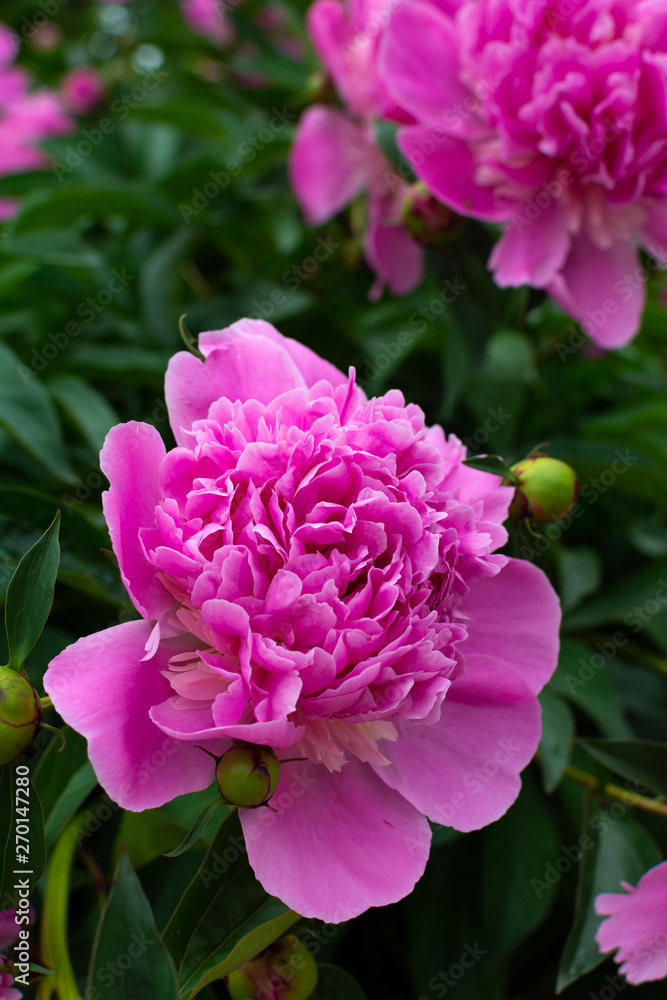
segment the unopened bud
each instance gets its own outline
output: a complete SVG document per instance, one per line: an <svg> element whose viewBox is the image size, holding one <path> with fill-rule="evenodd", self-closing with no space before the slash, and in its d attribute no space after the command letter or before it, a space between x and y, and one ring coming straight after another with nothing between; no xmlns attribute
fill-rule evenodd
<svg viewBox="0 0 667 1000"><path fill-rule="evenodd" d="M440 246L451 242L459 236L465 223L463 219L435 198L422 182L416 182L409 188L402 205L402 221L412 238L424 246Z"/></svg>
<svg viewBox="0 0 667 1000"><path fill-rule="evenodd" d="M249 744L238 744L233 746L222 755L216 767L216 778L219 789L223 797L228 803L243 807L256 807L267 803L276 790L280 777L280 764L274 751L268 747Z"/></svg>
<svg viewBox="0 0 667 1000"><path fill-rule="evenodd" d="M562 461L545 456L538 455L529 457L514 465L511 470L518 479L516 492L509 509L512 517L518 520L527 520L535 524L546 524L564 517L572 508L578 499L579 491L579 482L573 469Z"/></svg>
<svg viewBox="0 0 667 1000"><path fill-rule="evenodd" d="M22 673L5 666L0 668L0 768L19 758L32 741L41 720L41 709L39 699L28 678Z"/></svg>
<svg viewBox="0 0 667 1000"><path fill-rule="evenodd" d="M290 935L276 942L253 960L229 975L227 982L227 987L232 1000L307 1000L315 990L317 983L317 968L314 958L295 935Z"/></svg>

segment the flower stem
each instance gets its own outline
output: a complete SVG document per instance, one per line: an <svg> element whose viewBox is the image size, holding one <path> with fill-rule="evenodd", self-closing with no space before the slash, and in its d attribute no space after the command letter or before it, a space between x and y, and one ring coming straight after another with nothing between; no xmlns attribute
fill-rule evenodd
<svg viewBox="0 0 667 1000"><path fill-rule="evenodd" d="M38 993L39 1000L45 1000L54 992L62 1000L70 1000L80 993L70 958L67 943L68 906L70 893L70 878L77 846L75 831L79 817L75 817L64 829L53 850L50 860L44 898L41 950L45 964L55 972L55 976L47 976L42 980Z"/></svg>
<svg viewBox="0 0 667 1000"><path fill-rule="evenodd" d="M594 792L599 792L605 796L620 801L625 804L662 817L667 818L667 803L661 799L651 799L611 783L603 784L595 777L573 766L569 766L565 769L564 776Z"/></svg>

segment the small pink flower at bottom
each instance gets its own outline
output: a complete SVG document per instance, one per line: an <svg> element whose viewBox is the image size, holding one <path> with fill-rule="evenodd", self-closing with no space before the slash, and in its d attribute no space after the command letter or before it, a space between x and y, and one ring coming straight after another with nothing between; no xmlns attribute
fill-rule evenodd
<svg viewBox="0 0 667 1000"><path fill-rule="evenodd" d="M513 493L498 477L463 466L466 449L395 391L370 400L348 375L263 321L242 320L228 328L199 336L203 362L188 352L175 355L167 371L166 398L177 447L167 452L156 427L134 422L115 426L106 439L100 462L112 485L104 497L105 514L125 585L142 617L76 641L51 662L43 683L63 719L87 738L90 758L103 787L122 807L140 811L210 785L216 764L198 745L220 757L237 740L274 749L279 759L303 758L283 765L271 807L240 810L250 863L264 888L304 915L335 923L406 896L424 871L432 838L427 818L469 832L501 817L520 792L520 772L533 756L542 732L537 695L557 661L559 605L545 574L532 565L493 552L507 540L504 522Z"/></svg>
<svg viewBox="0 0 667 1000"><path fill-rule="evenodd" d="M621 882L626 893L607 893L599 895L595 902L596 913L606 916L595 937L602 953L617 949L614 959L620 966L620 971L629 983L634 985L667 977L667 862L663 862L644 873L636 887Z"/></svg>

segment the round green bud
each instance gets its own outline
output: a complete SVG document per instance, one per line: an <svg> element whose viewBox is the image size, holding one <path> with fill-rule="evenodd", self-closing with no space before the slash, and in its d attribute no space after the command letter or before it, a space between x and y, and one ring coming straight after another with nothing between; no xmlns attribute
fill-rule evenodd
<svg viewBox="0 0 667 1000"><path fill-rule="evenodd" d="M315 990L317 983L317 968L314 958L297 937L292 934L276 942L253 960L229 975L227 979L227 986L231 1000L307 1000Z"/></svg>
<svg viewBox="0 0 667 1000"><path fill-rule="evenodd" d="M26 676L22 673L5 666L0 668L0 767L7 765L22 755L34 738L41 719L41 710L38 696Z"/></svg>
<svg viewBox="0 0 667 1000"><path fill-rule="evenodd" d="M535 456L526 458L513 466L511 470L518 479L517 489L509 510L512 517L518 520L528 520L535 524L546 524L564 517L572 508L578 499L579 491L579 482L573 469L562 461L545 456Z"/></svg>
<svg viewBox="0 0 667 1000"><path fill-rule="evenodd" d="M224 753L218 762L216 769L216 778L219 789L223 797L228 803L242 807L255 807L265 804L275 792L280 778L280 764L274 751L268 747L249 744L236 744Z"/></svg>

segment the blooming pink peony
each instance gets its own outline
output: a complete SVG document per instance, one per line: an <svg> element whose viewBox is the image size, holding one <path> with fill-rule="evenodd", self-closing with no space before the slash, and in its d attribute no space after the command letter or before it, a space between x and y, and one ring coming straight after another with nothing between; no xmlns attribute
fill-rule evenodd
<svg viewBox="0 0 667 1000"><path fill-rule="evenodd" d="M389 98L377 74L377 43L396 3L392 0L317 0L308 12L308 29L317 51L345 106L345 112L316 103L303 116L298 126L290 159L290 172L292 185L309 223L319 225L332 217L363 191L369 192L365 250L367 261L378 277L372 296L377 299L386 283L394 294L404 294L416 287L422 277L422 251L401 223L401 205L408 186L394 174L375 140L373 119L375 115L408 120Z"/></svg>
<svg viewBox="0 0 667 1000"><path fill-rule="evenodd" d="M530 0L443 0L438 4L412 0L398 8L386 31L379 60L381 75L392 97L419 122L400 131L399 144L417 173L437 197L461 214L503 224L503 234L489 261L500 287L528 285L544 289L604 347L619 347L637 333L645 299L645 273L638 267L637 244L666 265L667 254L662 245L667 238L667 21L663 0Z"/></svg>
<svg viewBox="0 0 667 1000"><path fill-rule="evenodd" d="M644 874L636 887L621 883L627 894L609 893L598 895L595 901L596 912L605 916L596 936L596 940L602 953L618 949L614 957L628 983L634 985L667 977L667 862L663 862Z"/></svg>
<svg viewBox="0 0 667 1000"><path fill-rule="evenodd" d="M251 864L262 885L302 914L336 922L404 897L423 873L431 838L427 817L468 832L502 816L519 792L521 773L541 738L537 694L557 663L558 601L544 574L531 564L491 553L507 539L503 523L513 493L497 477L462 466L466 451L457 439L425 425L423 412L395 391L369 401L350 377L262 321L242 320L227 329L200 335L204 363L186 352L172 358L166 380L167 405L178 446L168 453L155 427L135 422L115 426L107 436L100 463L111 484L103 505L124 582L142 618L81 639L56 657L45 674L45 688L65 721L87 737L90 757L102 785L121 806L135 811L158 806L179 794L207 787L216 765L196 744L221 754L235 740L273 747L282 758L306 758L285 765L270 809L240 810Z"/></svg>

